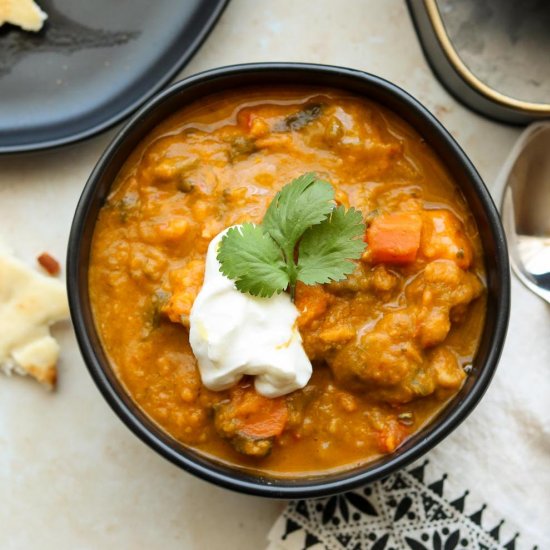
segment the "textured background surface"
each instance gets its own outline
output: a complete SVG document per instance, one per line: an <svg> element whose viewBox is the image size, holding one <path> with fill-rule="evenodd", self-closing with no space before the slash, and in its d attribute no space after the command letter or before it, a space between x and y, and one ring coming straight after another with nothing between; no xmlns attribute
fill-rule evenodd
<svg viewBox="0 0 550 550"><path fill-rule="evenodd" d="M0 493L3 503L0 518L0 548L5 549L97 549L101 548L247 550L264 548L268 530L284 504L233 494L207 484L177 469L147 448L124 427L100 396L83 365L69 325L56 330L63 347L58 393L49 395L31 381L0 377ZM226 64L256 61L291 60L345 65L376 73L404 87L426 105L443 122L467 152L491 188L502 163L520 130L488 121L466 110L447 94L431 74L422 54L404 3L400 0L270 0L233 0L217 26L184 74ZM466 486L480 491L504 489L517 503L514 509L498 509L499 503L490 503L495 512L515 520L524 532L545 520L543 502L548 506L550 427L548 402L550 354L550 309L514 282L512 320L504 356L494 382L480 406L451 438L462 443L463 456L455 459L462 466L452 476L467 477ZM113 134L109 133L75 146L45 153L0 158L0 237L12 244L18 255L31 263L43 249L64 258L71 219L81 190L97 158ZM529 417L496 414L503 400L535 404ZM506 424L520 425L529 421L523 437L511 443L522 451L510 458ZM468 458L468 448L484 443L487 456L473 467ZM432 460L443 460L457 448L443 443L432 455ZM518 482L516 471L532 471L531 487ZM523 452L523 444L534 441L541 447L538 453Z"/></svg>

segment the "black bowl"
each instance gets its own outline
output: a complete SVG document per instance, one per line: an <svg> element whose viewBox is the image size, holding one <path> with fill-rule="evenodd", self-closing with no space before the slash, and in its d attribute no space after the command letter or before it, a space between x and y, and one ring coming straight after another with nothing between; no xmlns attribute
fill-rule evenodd
<svg viewBox="0 0 550 550"><path fill-rule="evenodd" d="M496 208L481 178L460 147L438 121L416 100L397 86L376 76L351 69L320 65L285 63L267 63L232 66L212 70L184 79L158 94L139 110L118 134L99 160L86 185L76 210L69 241L67 265L68 288L71 313L82 355L95 382L109 404L130 429L141 439L160 454L185 470L220 486L247 493L269 497L290 498L316 497L341 492L386 476L421 456L454 430L476 406L490 382L502 350L508 322L510 302L509 266L504 234ZM476 219L485 250L488 293L486 322L472 370L461 390L438 417L394 452L371 463L347 471L319 476L290 479L271 478L224 464L200 454L176 441L145 415L132 400L116 377L103 349L95 327L90 306L88 282L88 265L92 236L98 213L120 168L143 137L165 118L190 102L222 89L271 84L295 84L341 88L371 99L389 108L417 130L445 164L464 194Z"/></svg>

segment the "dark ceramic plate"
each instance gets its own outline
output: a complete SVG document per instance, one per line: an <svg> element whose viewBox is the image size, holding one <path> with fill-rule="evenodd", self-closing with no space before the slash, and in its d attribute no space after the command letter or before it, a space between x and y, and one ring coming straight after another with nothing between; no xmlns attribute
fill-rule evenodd
<svg viewBox="0 0 550 550"><path fill-rule="evenodd" d="M10 25L0 26L0 153L19 152L48 148L80 140L104 130L126 117L163 86L187 63L206 37L229 0L116 0L39 0L40 6L50 15L40 33L28 33Z"/></svg>

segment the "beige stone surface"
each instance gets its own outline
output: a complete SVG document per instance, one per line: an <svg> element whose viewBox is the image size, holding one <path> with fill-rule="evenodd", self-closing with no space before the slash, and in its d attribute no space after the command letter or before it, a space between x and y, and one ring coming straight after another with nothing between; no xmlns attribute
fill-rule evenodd
<svg viewBox="0 0 550 550"><path fill-rule="evenodd" d="M0 547L4 549L105 549L256 549L265 547L267 533L283 503L234 494L210 485L175 468L136 439L115 416L96 389L82 361L69 323L54 330L62 346L58 392L49 395L37 384L23 379L0 377L0 494L3 502L0 517ZM490 186L518 134L519 130L485 120L457 104L434 79L422 55L404 3L400 0L232 0L218 25L183 74L187 75L216 66L253 61L304 61L343 65L376 73L404 87L437 115L468 153ZM20 257L31 261L44 250L63 260L73 212L83 186L97 158L111 138L112 131L84 143L49 152L0 158L0 238L8 241ZM524 291L515 286L515 299L527 299Z"/></svg>

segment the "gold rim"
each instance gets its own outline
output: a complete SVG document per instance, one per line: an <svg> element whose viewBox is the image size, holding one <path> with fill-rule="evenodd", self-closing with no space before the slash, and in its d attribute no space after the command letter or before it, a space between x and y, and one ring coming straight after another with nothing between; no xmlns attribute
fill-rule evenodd
<svg viewBox="0 0 550 550"><path fill-rule="evenodd" d="M550 104L544 103L536 103L524 101L503 94L495 90L477 78L468 68L459 56L452 43L446 31L436 0L424 0L427 13L435 33L444 53L452 67L467 84L479 93L488 99L503 106L529 114L550 116Z"/></svg>

